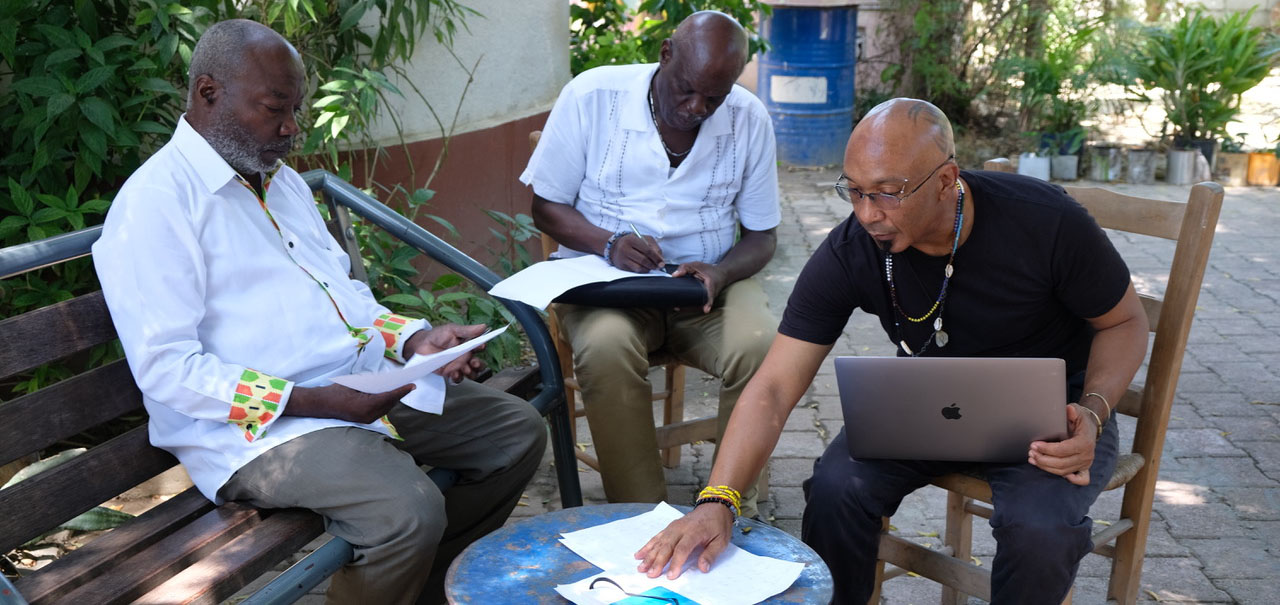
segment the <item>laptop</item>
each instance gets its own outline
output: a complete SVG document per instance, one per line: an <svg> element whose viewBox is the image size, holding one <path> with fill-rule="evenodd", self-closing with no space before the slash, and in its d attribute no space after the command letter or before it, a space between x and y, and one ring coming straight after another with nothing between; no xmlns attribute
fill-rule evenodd
<svg viewBox="0 0 1280 605"><path fill-rule="evenodd" d="M1061 358L933 358L840 356L834 362L850 454L856 458L1006 462L1025 461L1031 441L1059 441L1067 437L1065 363Z"/></svg>

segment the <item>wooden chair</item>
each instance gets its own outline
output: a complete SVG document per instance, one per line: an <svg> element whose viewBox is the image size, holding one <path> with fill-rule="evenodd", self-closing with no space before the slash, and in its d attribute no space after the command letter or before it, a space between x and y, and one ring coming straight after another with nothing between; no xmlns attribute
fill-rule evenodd
<svg viewBox="0 0 1280 605"><path fill-rule="evenodd" d="M662 389L654 391L652 400L663 402L663 424L657 428L657 438L664 466L674 468L679 465L681 457L681 445L701 441L716 441L717 415L687 420L684 419L685 366L668 353L661 350L649 355L649 367L663 367L665 377ZM569 342L564 338L555 310L552 306L548 312L548 327L557 353L564 382L564 391L568 408L571 412L571 433L576 444L576 419L586 415L585 408L579 404L577 393L581 390L573 370L573 353ZM541 239L543 258L547 258L560 246L550 235L543 233ZM599 471L599 463L597 459L581 449L574 449L577 458L595 470ZM535 130L529 134L530 148L535 149L542 133Z"/></svg>
<svg viewBox="0 0 1280 605"><path fill-rule="evenodd" d="M1155 336L1144 381L1134 383L1116 405L1115 413L1136 417L1132 450L1122 454L1106 490L1124 488L1120 517L1093 535L1093 552L1113 559L1107 600L1125 604L1134 604L1138 593L1158 469L1178 377L1224 193L1220 185L1208 181L1193 186L1186 204L1128 196L1098 188L1066 187L1067 192L1080 202L1104 228L1175 240L1176 246L1163 299L1139 293ZM990 571L970 562L973 515L991 518L991 487L983 480L960 473L939 477L932 483L948 491L943 549L932 550L888 533L888 518L880 542L876 589L870 602L878 604L881 581L910 571L943 583L942 604L966 603L969 594L990 601ZM986 170L1011 171L1009 160L1002 158L986 162ZM885 562L897 567L886 572Z"/></svg>

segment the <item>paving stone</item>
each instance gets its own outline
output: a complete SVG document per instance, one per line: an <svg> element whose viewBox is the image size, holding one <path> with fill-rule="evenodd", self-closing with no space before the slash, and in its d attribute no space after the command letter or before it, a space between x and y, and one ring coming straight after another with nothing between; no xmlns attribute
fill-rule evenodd
<svg viewBox="0 0 1280 605"><path fill-rule="evenodd" d="M1197 538L1240 537L1247 536L1249 532L1240 526L1236 510L1229 505L1215 501L1196 504L1172 504L1158 503L1155 507L1167 524L1170 534L1181 544L1185 545L1184 539Z"/></svg>
<svg viewBox="0 0 1280 605"><path fill-rule="evenodd" d="M1195 539L1183 540L1185 544L1201 562L1204 566L1204 573L1212 578L1258 579L1280 577L1280 558L1267 553L1264 541L1247 538L1224 538L1222 539Z"/></svg>
<svg viewBox="0 0 1280 605"><path fill-rule="evenodd" d="M1215 602L1230 602L1231 596L1214 586L1205 574L1199 561L1193 557L1164 558L1149 557L1144 560L1141 581L1140 599L1145 601L1206 603Z"/></svg>
<svg viewBox="0 0 1280 605"><path fill-rule="evenodd" d="M1221 458L1177 458L1170 460L1166 457L1162 462L1160 474L1161 479L1194 485L1214 487L1218 486L1231 487L1269 487L1274 485L1274 480L1261 473L1250 458L1225 457Z"/></svg>
<svg viewBox="0 0 1280 605"><path fill-rule="evenodd" d="M1265 416L1249 417L1230 417L1222 416L1213 418L1213 425L1225 432L1224 438L1248 450L1253 445L1241 443L1247 441L1280 441L1280 422L1273 418Z"/></svg>
<svg viewBox="0 0 1280 605"><path fill-rule="evenodd" d="M1213 490L1221 497L1222 501L1227 503L1234 508L1239 519L1246 520L1280 521L1280 487L1259 488L1233 487L1220 487Z"/></svg>
<svg viewBox="0 0 1280 605"><path fill-rule="evenodd" d="M1198 413L1204 417L1223 416L1261 416L1268 413L1263 406L1253 403L1241 393L1237 392L1221 392L1187 393L1183 395L1190 400Z"/></svg>
<svg viewBox="0 0 1280 605"><path fill-rule="evenodd" d="M814 431L818 418L817 410L809 407L797 405L788 417L783 429L785 431Z"/></svg>
<svg viewBox="0 0 1280 605"><path fill-rule="evenodd" d="M770 471L770 486L800 486L812 473L814 458L804 458L792 457L786 458L774 457L769 461Z"/></svg>
<svg viewBox="0 0 1280 605"><path fill-rule="evenodd" d="M1233 579L1214 580L1215 585L1229 594L1234 602L1240 605L1274 605L1277 601L1277 588L1276 579L1251 579L1247 580Z"/></svg>
<svg viewBox="0 0 1280 605"><path fill-rule="evenodd" d="M770 498L775 506L774 516L778 519L800 519L803 514L805 503L803 492L800 487L780 487L776 488L770 487Z"/></svg>
<svg viewBox="0 0 1280 605"><path fill-rule="evenodd" d="M1191 454L1210 456L1244 456L1245 452L1235 446L1222 435L1220 431L1213 429L1170 429L1166 432L1165 455L1177 456Z"/></svg>
<svg viewBox="0 0 1280 605"><path fill-rule="evenodd" d="M1248 452L1257 463L1258 468L1265 472L1280 471L1280 441L1262 441L1249 443Z"/></svg>

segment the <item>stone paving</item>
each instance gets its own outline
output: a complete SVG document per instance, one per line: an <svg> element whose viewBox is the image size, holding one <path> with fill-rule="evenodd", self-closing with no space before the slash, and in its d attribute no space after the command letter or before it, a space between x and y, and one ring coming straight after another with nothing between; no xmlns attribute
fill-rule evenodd
<svg viewBox="0 0 1280 605"><path fill-rule="evenodd" d="M1280 604L1280 188L1228 188L1184 363L1161 468L1139 599L1169 603ZM772 458L770 499L761 502L761 514L779 528L798 536L804 504L800 484L811 473L812 463L843 425L829 360L789 419ZM761 276L775 313L780 315L797 274L816 245L851 209L830 192L836 171L781 171L783 217L776 256ZM1132 268L1139 290L1162 292L1173 244L1145 237L1113 234L1113 240ZM899 536L939 546L945 496L940 489L929 487L909 496L893 520ZM668 470L669 502L688 503L708 478L712 449L710 443L685 446L681 466ZM833 354L892 355L894 351L874 317L859 312L851 319ZM550 452L514 514L513 520L560 508ZM923 578L903 576L885 584L883 604L938 603L939 586ZM1110 561L1092 554L1082 564L1074 595L1076 604L1102 603ZM692 369L687 378L687 417L713 414L717 382ZM1190 188L1164 185L1142 186L1120 184L1107 187L1133 195L1183 201ZM605 503L598 473L578 465L586 504ZM981 519L974 522L975 556L989 566L995 545ZM1104 494L1093 509L1098 518L1115 518L1120 503L1118 490ZM579 442L591 449L584 419L578 419ZM325 584L299 602L320 604Z"/></svg>
<svg viewBox="0 0 1280 605"><path fill-rule="evenodd" d="M1141 600L1180 603L1280 604L1280 188L1228 188L1184 363L1161 468L1140 594ZM804 501L799 485L810 473L813 461L843 425L829 360L789 419L772 458L770 500L761 504L761 513L781 529L798 536ZM838 173L829 170L781 172L783 217L777 255L761 276L775 313L780 315L799 269L828 231L849 214L849 207L829 191ZM1162 293L1173 243L1139 236L1113 234L1113 239L1132 269L1138 289ZM931 486L909 497L893 520L899 536L937 545L943 528L944 492ZM711 444L686 446L681 466L668 471L670 502L687 503L705 482L710 471ZM835 355L891 355L894 351L874 317L857 312L835 347ZM1075 594L1076 604L1103 602L1110 560L1091 554L1082 564ZM883 603L937 603L940 589L927 579L903 576L886 583ZM530 487L515 516L529 516L560 507L549 456L547 465ZM712 414L717 382L692 370L687 380L687 416ZM1189 187L1115 184L1107 187L1131 195L1185 201ZM995 545L982 519L975 521L975 556L989 566ZM598 474L579 464L585 500L588 504L605 502ZM1119 490L1102 495L1094 510L1099 518L1115 517L1120 503ZM590 448L584 419L579 420L580 442Z"/></svg>

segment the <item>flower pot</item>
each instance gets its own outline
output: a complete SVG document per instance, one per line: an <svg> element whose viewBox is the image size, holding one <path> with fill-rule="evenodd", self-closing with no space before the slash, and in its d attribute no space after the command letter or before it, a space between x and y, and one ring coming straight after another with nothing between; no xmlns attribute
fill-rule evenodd
<svg viewBox="0 0 1280 605"><path fill-rule="evenodd" d="M1249 153L1219 152L1217 156L1217 180L1229 186L1244 186L1247 182L1247 174Z"/></svg>
<svg viewBox="0 0 1280 605"><path fill-rule="evenodd" d="M1173 146L1178 149L1194 150L1198 150L1209 163L1211 167L1214 163L1215 157L1218 147L1218 143L1217 139L1191 139L1176 135L1173 139Z"/></svg>
<svg viewBox="0 0 1280 605"><path fill-rule="evenodd" d="M1079 155L1056 155L1051 157L1051 175L1053 179L1062 180L1073 181L1078 178L1078 169Z"/></svg>
<svg viewBox="0 0 1280 605"><path fill-rule="evenodd" d="M1117 147L1103 146L1090 147L1088 167L1088 178L1093 181L1106 182L1114 182L1120 180L1122 159L1121 149Z"/></svg>
<svg viewBox="0 0 1280 605"><path fill-rule="evenodd" d="M1050 158L1046 156L1039 156L1034 153L1024 153L1019 156L1017 171L1018 174L1032 176L1047 181L1050 179L1051 171L1051 165Z"/></svg>
<svg viewBox="0 0 1280 605"><path fill-rule="evenodd" d="M1168 184L1175 185L1189 185L1196 181L1196 158L1201 153L1197 150L1180 150L1174 149L1167 152L1167 166L1165 179Z"/></svg>
<svg viewBox="0 0 1280 605"><path fill-rule="evenodd" d="M1155 180L1155 152L1151 150L1128 150L1128 161L1127 182L1135 184L1152 184Z"/></svg>
<svg viewBox="0 0 1280 605"><path fill-rule="evenodd" d="M1255 152L1249 154L1247 172L1247 184L1257 186L1272 186L1277 185L1280 178L1280 159L1275 154L1268 152Z"/></svg>

